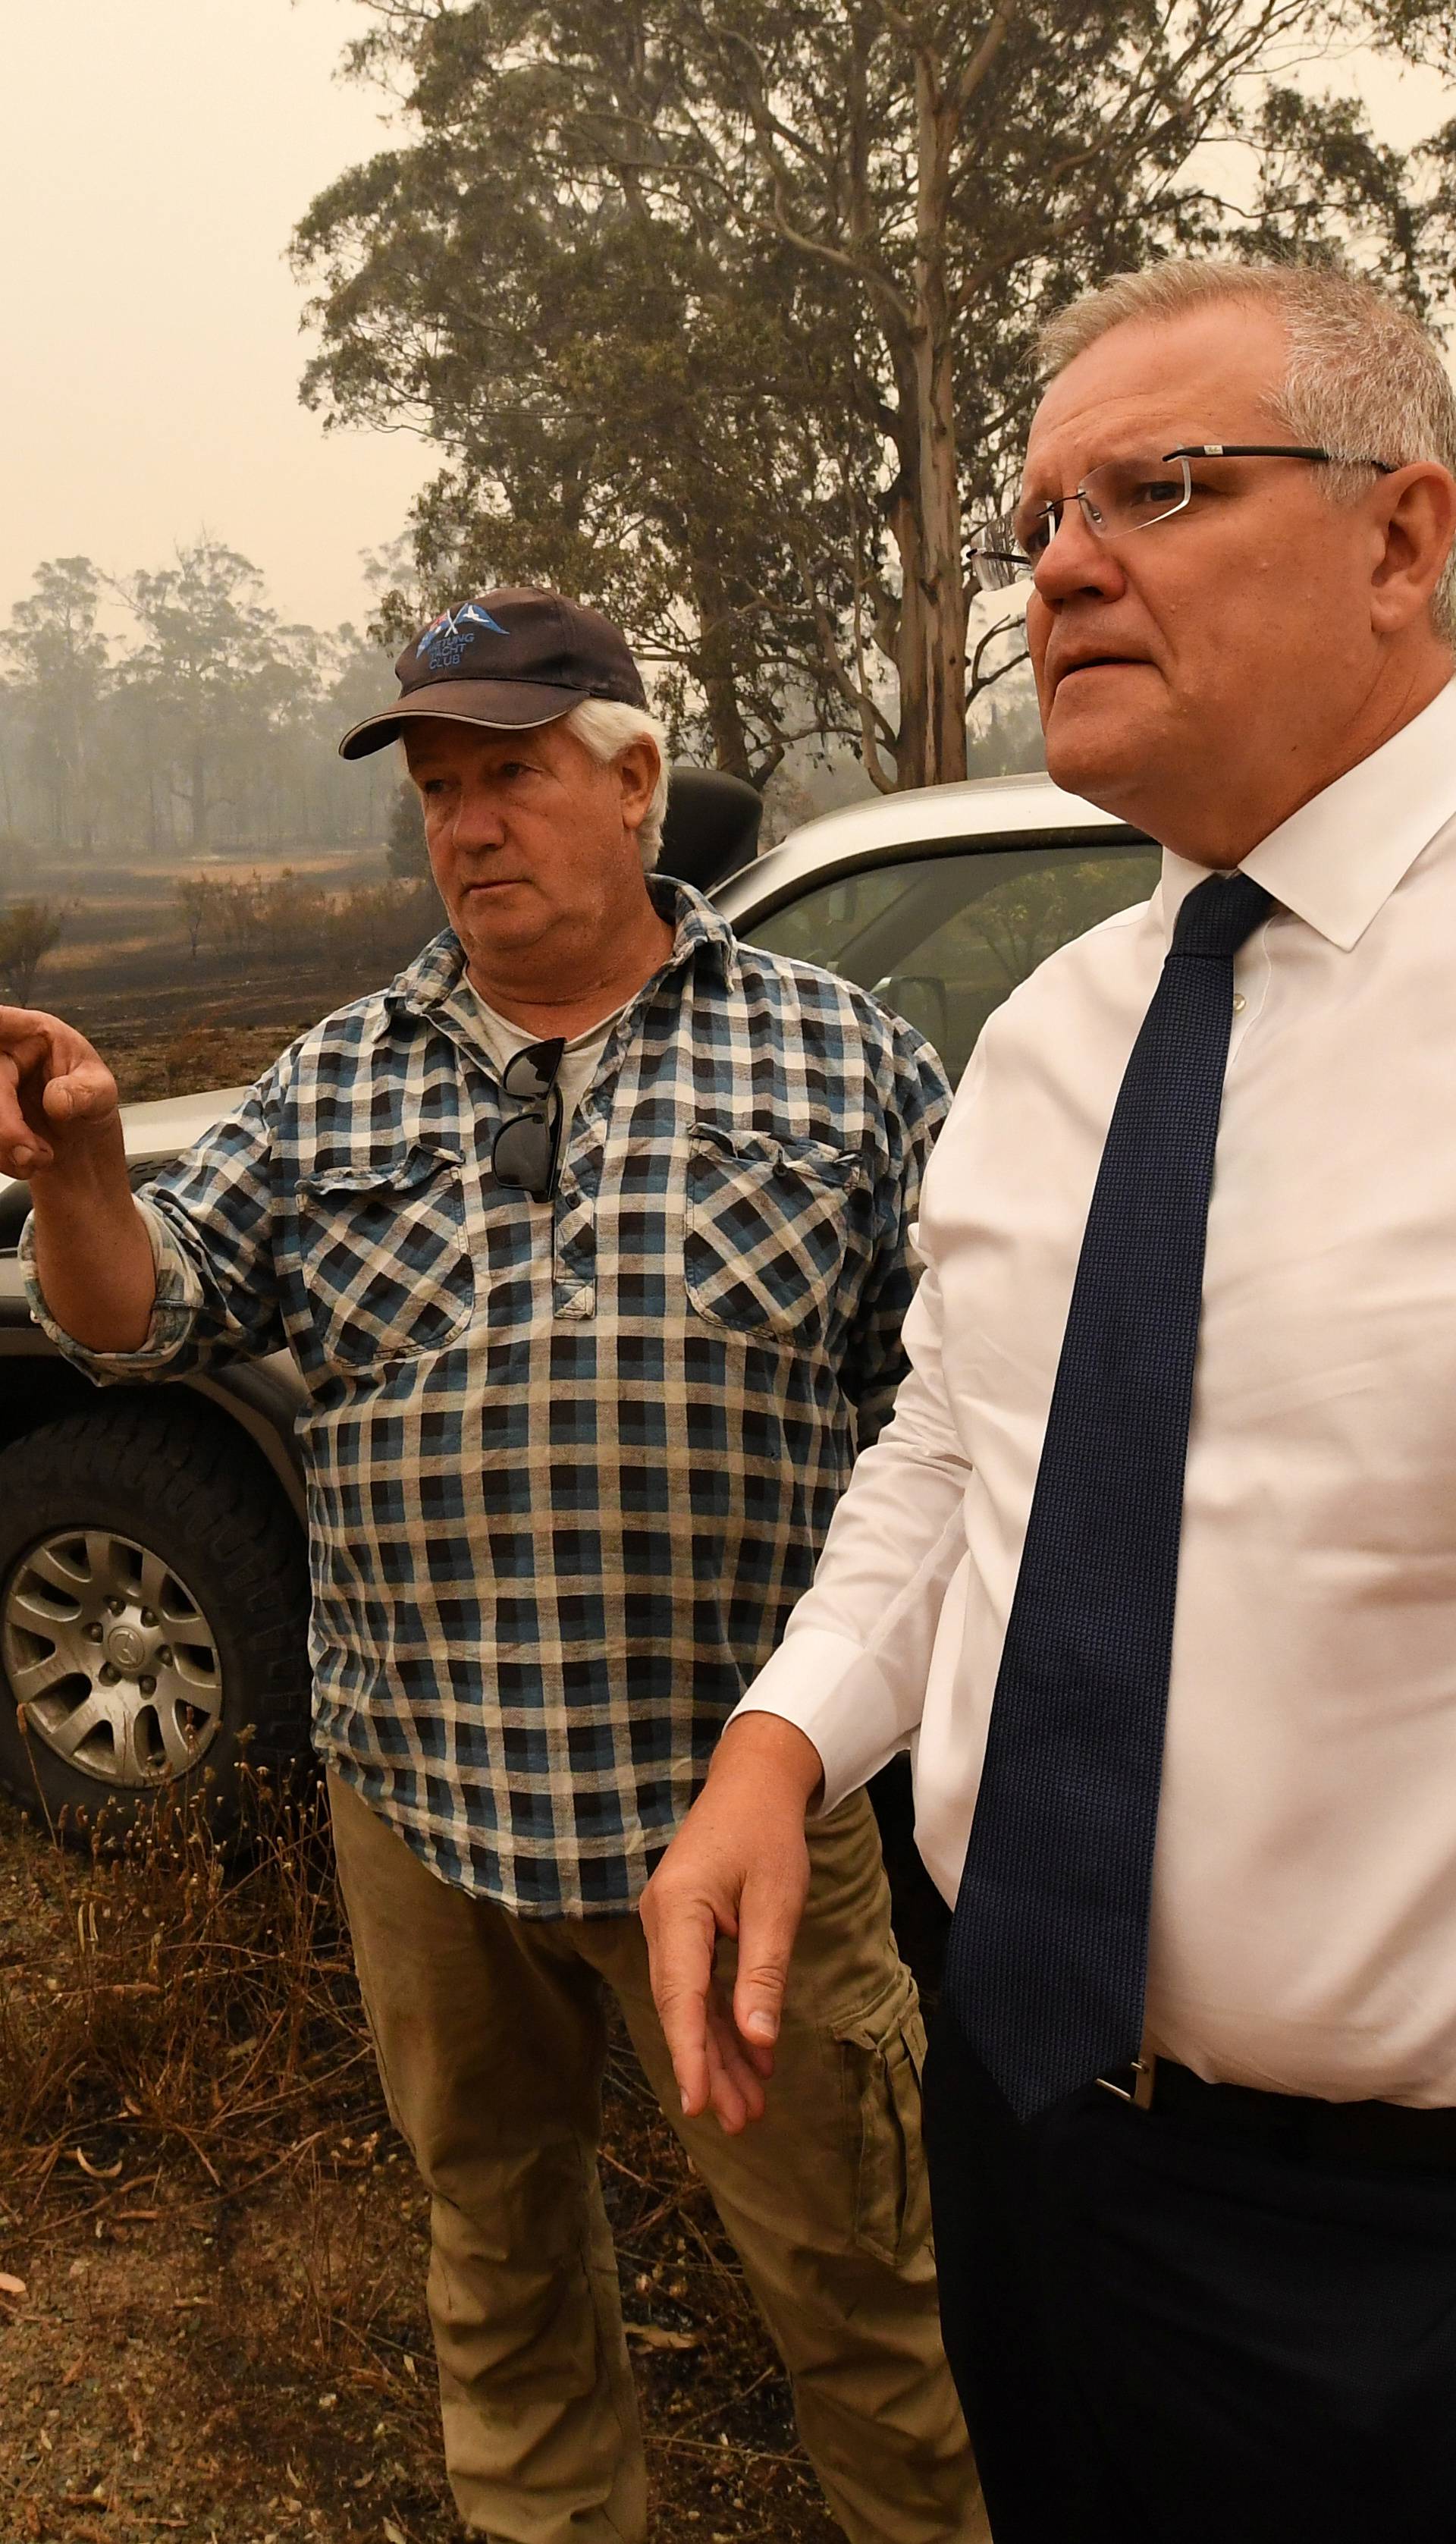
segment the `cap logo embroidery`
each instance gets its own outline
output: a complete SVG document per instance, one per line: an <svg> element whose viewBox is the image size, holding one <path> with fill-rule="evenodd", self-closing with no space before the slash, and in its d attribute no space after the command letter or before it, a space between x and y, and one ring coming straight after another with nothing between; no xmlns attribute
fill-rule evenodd
<svg viewBox="0 0 1456 2544"><path fill-rule="evenodd" d="M509 633L486 610L472 600L453 610L447 609L424 631L416 648L417 658L422 655L431 670L456 668L474 640L475 632L481 629L503 637Z"/></svg>

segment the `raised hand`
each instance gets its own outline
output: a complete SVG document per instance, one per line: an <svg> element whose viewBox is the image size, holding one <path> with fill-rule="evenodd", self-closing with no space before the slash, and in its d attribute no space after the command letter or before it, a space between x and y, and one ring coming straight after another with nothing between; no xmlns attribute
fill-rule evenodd
<svg viewBox="0 0 1456 2544"><path fill-rule="evenodd" d="M0 1006L0 1172L31 1181L35 1208L36 1268L46 1304L59 1326L81 1344L100 1351L135 1351L148 1334L157 1289L151 1242L130 1191L115 1079L89 1042L72 1027L46 1012Z"/></svg>
<svg viewBox="0 0 1456 2544"><path fill-rule="evenodd" d="M100 1140L119 1144L117 1088L111 1072L85 1037L58 1018L42 1011L0 1006L0 1172L24 1179L66 1164L83 1153L93 1153Z"/></svg>

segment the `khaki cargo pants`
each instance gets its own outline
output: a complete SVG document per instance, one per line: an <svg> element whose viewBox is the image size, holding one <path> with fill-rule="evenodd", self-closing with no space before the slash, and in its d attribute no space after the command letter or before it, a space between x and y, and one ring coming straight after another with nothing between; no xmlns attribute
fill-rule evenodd
<svg viewBox="0 0 1456 2544"><path fill-rule="evenodd" d="M786 2012L768 2118L734 2140L710 2119L686 2122L651 1997L645 1940L636 1917L536 1921L516 1917L438 1880L347 1786L329 1778L339 1863L361 1986L392 2114L433 2198L429 2288L449 2480L465 2527L495 2544L642 2544L647 2533L644 2454L596 2158L609 1986L651 2086L711 2192L792 2378L802 2435L832 2508L854 2544L958 2544L984 2531L964 2425L941 2347L918 2103L923 2034L912 1983L895 1955L874 1815L861 1794L811 1829L813 1878Z"/></svg>

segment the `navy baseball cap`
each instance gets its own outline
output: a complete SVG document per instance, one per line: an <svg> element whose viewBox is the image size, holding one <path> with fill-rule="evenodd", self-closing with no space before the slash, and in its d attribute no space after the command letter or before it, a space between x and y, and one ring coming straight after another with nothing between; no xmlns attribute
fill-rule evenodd
<svg viewBox="0 0 1456 2544"><path fill-rule="evenodd" d="M433 716L497 729L526 729L552 721L592 697L647 708L647 697L637 666L622 634L599 613L544 590L507 588L487 593L443 611L406 645L395 666L401 693L397 702L354 725L339 745L341 755L354 760L394 742L411 720Z"/></svg>

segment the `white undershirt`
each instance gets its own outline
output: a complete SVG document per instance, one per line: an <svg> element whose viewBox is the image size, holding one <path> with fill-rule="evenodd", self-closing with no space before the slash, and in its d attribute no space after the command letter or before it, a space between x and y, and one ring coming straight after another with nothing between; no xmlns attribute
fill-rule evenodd
<svg viewBox="0 0 1456 2544"><path fill-rule="evenodd" d="M611 1035L624 1009L621 1005L597 1023L567 1042L556 1080L563 1104L563 1143L575 1113L591 1082ZM466 974L462 983L478 1008L482 1041L500 1073L516 1054L549 1037L504 1017L489 1004Z"/></svg>
<svg viewBox="0 0 1456 2544"><path fill-rule="evenodd" d="M1244 868L1281 904L1243 947L1210 1212L1154 1883L1147 2026L1154 2045L1208 2077L1315 2096L1456 2106L1456 685L1255 848ZM1168 854L1158 892L1050 958L988 1023L928 1168L917 1240L927 1268L903 1331L913 1364L888 1430L858 1464L810 1589L744 1703L798 1722L821 1753L829 1807L904 1745L914 1756L919 1846L948 1900L958 1893L1001 1652L1083 1232L1114 1098L1183 901L1203 870Z"/></svg>

